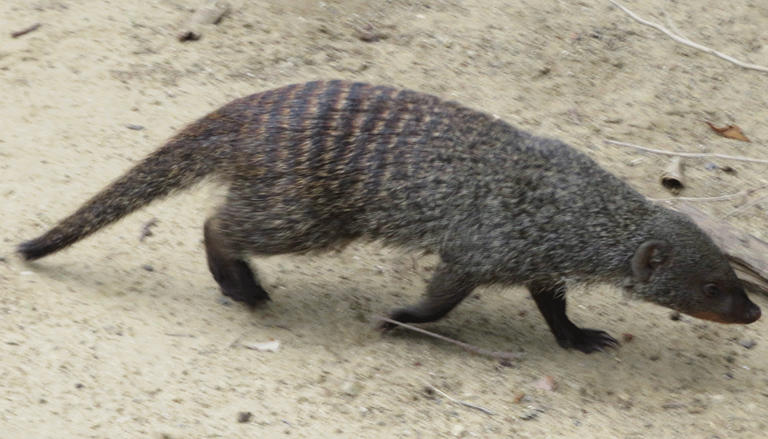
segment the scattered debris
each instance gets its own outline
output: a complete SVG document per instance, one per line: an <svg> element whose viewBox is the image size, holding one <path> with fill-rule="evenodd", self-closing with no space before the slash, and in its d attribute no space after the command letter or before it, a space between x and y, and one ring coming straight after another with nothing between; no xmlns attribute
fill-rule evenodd
<svg viewBox="0 0 768 439"><path fill-rule="evenodd" d="M364 387L357 381L350 380L343 383L340 389L342 393L349 396L354 397L358 396Z"/></svg>
<svg viewBox="0 0 768 439"><path fill-rule="evenodd" d="M513 396L513 401L515 404L519 404L525 397L526 396L525 392L521 391L516 391Z"/></svg>
<svg viewBox="0 0 768 439"><path fill-rule="evenodd" d="M37 22L33 24L32 25L20 30L12 32L10 34L12 38L17 38L34 31L41 27L42 23L38 22Z"/></svg>
<svg viewBox="0 0 768 439"><path fill-rule="evenodd" d="M279 340L269 340L271 341L260 343L255 343L243 344L246 348L254 350L261 352L275 352L279 350L280 344Z"/></svg>
<svg viewBox="0 0 768 439"><path fill-rule="evenodd" d="M139 237L139 241L142 242L148 237L153 236L153 231L152 233L151 228L158 224L158 220L155 216L142 225Z"/></svg>
<svg viewBox="0 0 768 439"><path fill-rule="evenodd" d="M685 408L687 404L676 402L670 402L668 403L663 403L661 407L666 410L672 409L676 409Z"/></svg>
<svg viewBox="0 0 768 439"><path fill-rule="evenodd" d="M533 384L533 387L547 391L553 391L557 388L555 380L553 376L548 375L543 377L539 380Z"/></svg>
<svg viewBox="0 0 768 439"><path fill-rule="evenodd" d="M365 42L375 42L389 38L389 35L381 31L368 22L362 26L358 27L354 27L357 33L357 38Z"/></svg>
<svg viewBox="0 0 768 439"><path fill-rule="evenodd" d="M451 430L451 434L453 437L460 438L464 437L467 435L467 431L465 427L464 426L460 424L456 424Z"/></svg>
<svg viewBox="0 0 768 439"><path fill-rule="evenodd" d="M238 413L237 422L240 423L247 423L252 419L253 415L251 412L240 412Z"/></svg>
<svg viewBox="0 0 768 439"><path fill-rule="evenodd" d="M153 266L148 264L143 264L141 268L149 272L153 272L154 271L154 267Z"/></svg>
<svg viewBox="0 0 768 439"><path fill-rule="evenodd" d="M634 335L630 333L626 333L622 334L622 340L627 343L633 341L634 337Z"/></svg>
<svg viewBox="0 0 768 439"><path fill-rule="evenodd" d="M462 401L456 399L445 393L423 379L419 378L420 382L421 381L432 389L446 398L456 403L467 407L476 409L484 412L490 415L494 415L494 413L490 410L480 406Z"/></svg>
<svg viewBox="0 0 768 439"><path fill-rule="evenodd" d="M722 128L718 128L709 122L705 122L711 129L719 135L723 137L746 142L751 142L743 133L740 127L736 125L728 125Z"/></svg>
<svg viewBox="0 0 768 439"><path fill-rule="evenodd" d="M536 409L531 411L520 417L521 420L525 421L532 420L536 418L537 418L540 413L543 413L543 410L539 409Z"/></svg>
<svg viewBox="0 0 768 439"><path fill-rule="evenodd" d="M144 130L145 128L144 126L131 124L126 124L125 127L131 130L138 130L136 131Z"/></svg>
<svg viewBox="0 0 768 439"><path fill-rule="evenodd" d="M755 340L751 339L743 339L738 342L745 348L748 349L752 349L757 344Z"/></svg>
<svg viewBox="0 0 768 439"><path fill-rule="evenodd" d="M206 25L217 24L230 9L229 3L223 0L205 0L202 5L198 8L182 28L178 35L178 39L182 42L190 40L199 40L202 36L202 28Z"/></svg>
<svg viewBox="0 0 768 439"><path fill-rule="evenodd" d="M664 170L661 176L661 184L669 191L676 195L685 188L685 177L683 173L682 158L678 156L672 158L671 162L669 164Z"/></svg>

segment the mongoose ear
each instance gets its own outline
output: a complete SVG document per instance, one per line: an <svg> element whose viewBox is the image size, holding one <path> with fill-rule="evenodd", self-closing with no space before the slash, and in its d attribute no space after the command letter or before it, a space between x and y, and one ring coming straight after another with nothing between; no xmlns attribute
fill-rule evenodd
<svg viewBox="0 0 768 439"><path fill-rule="evenodd" d="M652 240L644 243L637 249L631 261L631 268L634 276L639 280L643 282L647 282L658 268L667 260L669 251L669 246L665 241L657 240Z"/></svg>

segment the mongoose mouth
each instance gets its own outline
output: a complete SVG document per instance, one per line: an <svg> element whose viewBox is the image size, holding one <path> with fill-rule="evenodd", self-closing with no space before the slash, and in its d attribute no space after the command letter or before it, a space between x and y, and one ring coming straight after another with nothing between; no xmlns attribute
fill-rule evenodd
<svg viewBox="0 0 768 439"><path fill-rule="evenodd" d="M694 317L700 319L726 324L749 324L758 320L761 316L761 309L755 305L749 312L736 316L726 316L706 311L701 311L688 314Z"/></svg>

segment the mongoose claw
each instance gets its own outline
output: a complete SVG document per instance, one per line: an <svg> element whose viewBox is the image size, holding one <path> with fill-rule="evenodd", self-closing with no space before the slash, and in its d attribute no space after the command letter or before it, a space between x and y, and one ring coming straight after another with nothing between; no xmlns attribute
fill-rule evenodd
<svg viewBox="0 0 768 439"><path fill-rule="evenodd" d="M575 349L587 354L592 353L596 351L605 352L604 348L618 348L620 343L605 331L593 329L579 328L577 332L572 333L572 337L568 340L557 340L561 347Z"/></svg>

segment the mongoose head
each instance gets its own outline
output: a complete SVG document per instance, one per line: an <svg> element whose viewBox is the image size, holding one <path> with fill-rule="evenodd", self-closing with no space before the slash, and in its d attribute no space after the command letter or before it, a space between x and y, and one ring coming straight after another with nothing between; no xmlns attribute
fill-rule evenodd
<svg viewBox="0 0 768 439"><path fill-rule="evenodd" d="M634 292L640 298L698 318L723 323L752 323L761 317L761 309L749 299L735 273L723 254L710 238L689 219L675 213L671 215L662 213L663 220L655 222L656 229L651 232L652 238L641 243L636 249L630 263L634 281Z"/></svg>

